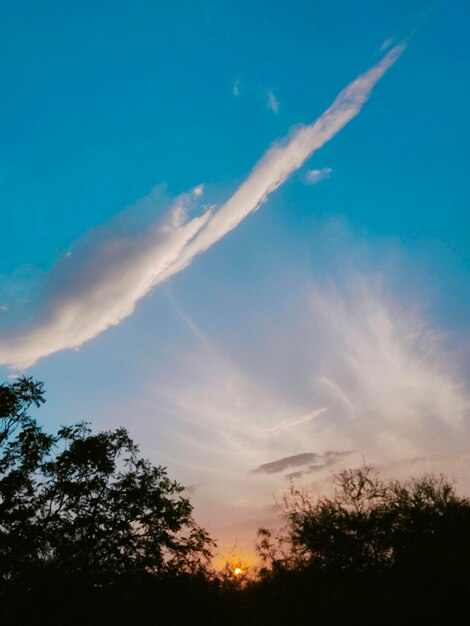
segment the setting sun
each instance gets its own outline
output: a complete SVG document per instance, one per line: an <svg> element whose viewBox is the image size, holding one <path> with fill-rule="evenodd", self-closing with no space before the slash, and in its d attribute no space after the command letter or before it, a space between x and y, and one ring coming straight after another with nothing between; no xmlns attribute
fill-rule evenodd
<svg viewBox="0 0 470 626"><path fill-rule="evenodd" d="M254 566L252 561L239 556L232 555L230 558L225 561L224 568L221 570L225 579L235 579L241 582L250 579L254 571Z"/></svg>

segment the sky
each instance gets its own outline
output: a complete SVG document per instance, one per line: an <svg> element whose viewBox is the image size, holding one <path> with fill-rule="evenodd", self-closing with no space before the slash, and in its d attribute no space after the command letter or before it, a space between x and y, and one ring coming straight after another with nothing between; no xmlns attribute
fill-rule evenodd
<svg viewBox="0 0 470 626"><path fill-rule="evenodd" d="M464 493L470 494L470 393L468 377L470 349L469 98L470 42L467 32L470 8L466 1L367 0L260 1L192 0L69 2L15 0L0 6L0 132L3 148L0 152L0 378L7 381L23 373L45 382L48 402L38 415L47 428L88 419L96 430L126 426L145 455L186 486L198 519L219 541L220 553L236 552L253 559L253 540L257 526L277 524L277 503L291 481L313 490L329 489L332 471L369 462L386 475L404 478L427 471L446 472Z"/></svg>

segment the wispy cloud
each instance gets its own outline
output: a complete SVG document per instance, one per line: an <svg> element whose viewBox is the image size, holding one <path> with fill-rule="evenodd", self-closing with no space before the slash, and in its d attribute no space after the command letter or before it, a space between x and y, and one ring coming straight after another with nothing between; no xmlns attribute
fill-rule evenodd
<svg viewBox="0 0 470 626"><path fill-rule="evenodd" d="M196 255L206 250L234 228L248 215L254 211L314 152L319 149L359 113L376 83L396 61L405 48L403 43L390 50L380 62L361 75L343 90L329 108L313 123L296 130L290 137L270 148L230 199L216 212L208 212L198 217L187 220L185 207L192 193L178 199L165 222L136 237L98 238L92 247L62 259L51 275L50 297L42 313L27 325L4 334L0 341L0 362L19 368L28 367L40 358L67 348L76 348L122 320L132 313L137 302L155 286L186 267Z"/></svg>
<svg viewBox="0 0 470 626"><path fill-rule="evenodd" d="M185 248L182 254L166 272L165 278L186 267L196 255L206 250L234 228L246 217L261 206L273 192L317 150L333 137L350 121L358 114L368 98L374 86L383 75L397 60L406 46L402 44L392 49L379 63L360 76L343 90L328 109L311 125L301 127L291 136L282 142L275 143L257 163L250 174L226 203L213 215L204 228Z"/></svg>
<svg viewBox="0 0 470 626"><path fill-rule="evenodd" d="M192 321L189 326L194 332L195 346L161 378L152 382L156 406L162 415L171 416L167 423L178 442L173 450L172 464L179 466L191 455L193 464L188 479L204 481L206 495L212 493L215 501L231 503L243 494L244 504L256 507L266 503L266 494L285 489L286 470L298 468L290 477L304 481L325 479L332 468L361 463L362 459L394 468L418 468L444 470L451 456L455 459L466 449L470 415L470 397L445 338L430 325L416 303L382 285L373 274L350 270L330 279L329 283L304 284L302 296L284 284L282 291L290 303L288 320L281 316L267 335L253 328L253 336L264 338L249 343L237 359L235 350L226 345L223 355ZM278 363L283 363L290 373L279 378ZM270 301L270 310L275 310L276 304ZM221 471L224 475L223 486L220 482Z"/></svg>
<svg viewBox="0 0 470 626"><path fill-rule="evenodd" d="M306 474L322 470L338 463L340 460L353 454L353 451L335 451L328 450L324 454L312 453L303 453L283 458L267 463L261 465L253 471L256 473L279 474L295 467L301 469L295 472L286 475L287 478L300 478Z"/></svg>
<svg viewBox="0 0 470 626"><path fill-rule="evenodd" d="M239 81L238 79L234 81L232 88L232 92L233 96L238 97L240 94L240 88Z"/></svg>
<svg viewBox="0 0 470 626"><path fill-rule="evenodd" d="M311 169L306 172L305 179L308 184L313 185L318 183L330 177L332 172L332 168L327 167L320 169Z"/></svg>
<svg viewBox="0 0 470 626"><path fill-rule="evenodd" d="M250 291L244 303L260 314L237 326L237 312L224 309L224 328L231 328L229 335L214 331L213 318L199 311L196 318L178 308L184 327L184 347L174 351L157 374L147 373L147 388L153 399L147 401L148 422L138 437L144 441L167 442L154 452L173 468L182 482L204 484L194 495L194 504L206 512L217 505L211 524L226 524L235 515L242 519L260 518L263 507L284 492L289 477L302 485L327 489L332 470L368 463L378 464L384 474L405 477L427 471L441 471L459 478L470 494L470 458L467 451L470 421L470 393L464 385L466 378L450 339L437 330L422 307L425 293L413 288L407 293L403 282L414 282L411 262L383 240L357 240L350 231L338 236L328 225L311 234L312 247L325 248L334 259L327 267L310 269L307 276L297 267L298 280L280 272L284 260L274 261L264 278L277 287L256 295Z"/></svg>
<svg viewBox="0 0 470 626"><path fill-rule="evenodd" d="M381 44L380 49L381 50L379 51L384 52L393 45L393 38L388 38Z"/></svg>
<svg viewBox="0 0 470 626"><path fill-rule="evenodd" d="M279 434L284 431L296 426L304 423L314 419L318 416L324 414L328 409L328 407L323 407L314 411L302 416L289 419L283 421L278 425L259 431L262 433L268 433Z"/></svg>
<svg viewBox="0 0 470 626"><path fill-rule="evenodd" d="M319 455L309 452L311 453L302 453L280 459L260 465L255 471L257 473L262 472L270 474L273 473L278 473L290 468L302 466L316 461Z"/></svg>
<svg viewBox="0 0 470 626"><path fill-rule="evenodd" d="M272 91L270 90L269 89L267 96L267 107L273 112L277 114L279 111L280 106L279 102Z"/></svg>
<svg viewBox="0 0 470 626"><path fill-rule="evenodd" d="M185 245L210 218L210 212L186 222L185 215L195 193L184 195L178 198L164 221L147 232L137 236L103 238L99 235L90 245L85 244L71 255L64 255L55 268L51 277L52 287L55 291L39 317L30 325L12 332L0 341L0 361L21 369L27 367L38 359L62 349L78 347L111 326L115 325L133 312L136 302L146 294L159 281L159 277L181 252Z"/></svg>

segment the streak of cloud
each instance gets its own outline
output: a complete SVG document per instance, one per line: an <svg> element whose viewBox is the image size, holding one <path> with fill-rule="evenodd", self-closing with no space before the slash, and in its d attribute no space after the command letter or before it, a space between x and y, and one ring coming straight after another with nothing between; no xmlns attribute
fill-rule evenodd
<svg viewBox="0 0 470 626"><path fill-rule="evenodd" d="M287 474L285 478L300 478L306 474L322 470L336 464L342 459L351 455L353 451L335 451L327 450L324 454L312 453L302 453L262 464L253 471L257 473L278 474L294 467L301 467L302 469L293 473Z"/></svg>
<svg viewBox="0 0 470 626"><path fill-rule="evenodd" d="M302 466L317 461L318 455L315 453L301 453L296 455L290 456L260 465L260 466L253 471L257 473L262 472L270 474L273 473L278 473L290 468Z"/></svg>
<svg viewBox="0 0 470 626"><path fill-rule="evenodd" d="M305 176L305 180L308 184L313 185L318 183L330 177L333 169L326 167L321 169L314 169L308 170Z"/></svg>
<svg viewBox="0 0 470 626"><path fill-rule="evenodd" d="M376 65L361 75L343 90L328 109L311 125L301 127L284 143L278 143L271 147L255 166L250 174L228 201L211 217L206 226L185 248L182 254L166 272L166 278L186 267L196 255L206 250L238 225L248 215L259 208L269 195L274 191L317 150L333 137L350 121L358 114L368 98L374 86L388 69L394 64L405 49L405 44L400 44L394 48Z"/></svg>
<svg viewBox="0 0 470 626"><path fill-rule="evenodd" d="M293 427L304 423L316 418L317 416L321 415L327 411L329 407L323 407L312 412L297 418L293 418L289 420L284 420L279 424L273 427L261 430L260 433L266 433L279 434L284 431Z"/></svg>
<svg viewBox="0 0 470 626"><path fill-rule="evenodd" d="M270 90L268 91L267 102L267 106L272 112L277 114L279 111L280 106L279 102L272 91Z"/></svg>
<svg viewBox="0 0 470 626"><path fill-rule="evenodd" d="M30 326L16 331L0 341L0 360L17 368L26 368L42 357L66 348L76 348L111 326L115 325L133 312L136 302L146 294L159 281L159 277L181 252L184 246L204 225L210 217L209 212L184 223L186 208L191 201L190 194L178 198L164 221L143 235L127 237L98 238L98 243L84 246L85 250L80 250L61 259L54 270L51 279L56 290L41 315ZM198 195L196 187L194 196Z"/></svg>
<svg viewBox="0 0 470 626"><path fill-rule="evenodd" d="M388 38L382 43L380 47L380 51L383 52L385 51L393 45L393 38Z"/></svg>
<svg viewBox="0 0 470 626"><path fill-rule="evenodd" d="M63 349L76 348L132 314L137 302L155 286L186 267L195 256L206 250L232 230L248 215L257 209L266 199L277 188L317 150L333 137L352 119L359 113L376 83L397 60L405 48L403 43L392 48L380 62L361 75L343 90L332 104L314 123L300 128L286 140L271 147L228 201L216 213L208 212L187 222L184 204L187 200L187 195L177 200L166 223L136 237L105 238L86 251L86 255L74 254L61 260L52 276L61 275L58 285L51 287L52 294L42 313L33 321L21 328L8 332L0 341L0 363L17 368L27 368L39 359Z"/></svg>

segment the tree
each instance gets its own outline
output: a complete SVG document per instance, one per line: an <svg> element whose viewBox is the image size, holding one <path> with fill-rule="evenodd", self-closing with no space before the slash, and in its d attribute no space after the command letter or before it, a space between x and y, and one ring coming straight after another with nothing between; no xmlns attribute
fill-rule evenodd
<svg viewBox="0 0 470 626"><path fill-rule="evenodd" d="M0 578L4 583L29 585L31 580L52 576L90 586L102 586L121 578L164 574L170 572L194 572L205 567L212 543L206 532L194 522L190 501L182 495L183 486L168 478L165 468L154 465L139 456L139 450L124 428L94 434L86 423L62 427L56 435L46 434L28 412L30 405L39 406L43 401L43 385L24 378L12 384L0 386L0 408L3 438L0 456Z"/></svg>
<svg viewBox="0 0 470 626"><path fill-rule="evenodd" d="M4 444L11 434L18 428L27 424L31 419L28 415L28 411L32 404L38 407L44 402L44 395L43 384L35 381L31 378L22 377L9 384L4 384L0 385L0 447Z"/></svg>
<svg viewBox="0 0 470 626"><path fill-rule="evenodd" d="M446 478L429 475L404 482L382 480L369 466L345 470L335 475L336 490L332 497L315 496L292 485L283 502L286 526L277 534L266 529L260 529L257 548L264 564L256 591L256 604L266 624L300 623L368 625L464 624L468 622L470 579L470 501L456 494L454 486Z"/></svg>
<svg viewBox="0 0 470 626"><path fill-rule="evenodd" d="M443 477L428 475L402 483L398 481L383 481L369 466L345 470L334 475L336 489L333 497L315 497L291 484L290 490L284 498L284 514L287 524L278 536L265 529L260 529L258 539L258 552L270 570L311 568L330 573L378 574L385 571L393 571L408 576L418 572L426 578L437 573L469 575L470 537L470 500L457 496L454 486Z"/></svg>

